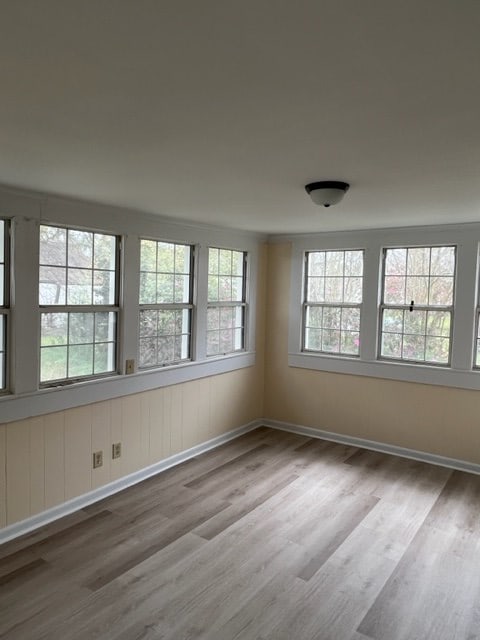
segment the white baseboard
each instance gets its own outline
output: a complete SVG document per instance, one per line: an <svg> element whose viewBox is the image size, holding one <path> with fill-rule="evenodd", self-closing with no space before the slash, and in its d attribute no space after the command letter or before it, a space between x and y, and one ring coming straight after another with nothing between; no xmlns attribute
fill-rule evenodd
<svg viewBox="0 0 480 640"><path fill-rule="evenodd" d="M465 461L370 440L271 419L258 419L172 456L101 487L21 521L8 526L0 531L0 544L18 537L129 487L191 458L206 452L261 426L265 426L306 436L330 441L411 459L448 468L476 474L480 474L480 465Z"/></svg>
<svg viewBox="0 0 480 640"><path fill-rule="evenodd" d="M81 495L26 519L8 526L0 531L0 544L4 543L27 533L58 519L142 481L167 469L219 446L248 432L262 425L262 421L256 420L202 443L121 478L87 493Z"/></svg>
<svg viewBox="0 0 480 640"><path fill-rule="evenodd" d="M317 438L348 445L411 459L448 468L476 474L480 474L480 464L478 464L443 456L384 443L323 430L281 421L268 419L257 422L261 425L310 437Z"/></svg>

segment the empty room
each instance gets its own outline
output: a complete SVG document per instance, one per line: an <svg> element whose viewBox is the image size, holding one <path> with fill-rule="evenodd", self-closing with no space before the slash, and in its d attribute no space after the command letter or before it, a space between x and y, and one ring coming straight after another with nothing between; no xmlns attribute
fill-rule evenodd
<svg viewBox="0 0 480 640"><path fill-rule="evenodd" d="M480 37L480 3L476 0L297 0L204 0L4 0L0 4L0 636L1 640L480 640Z"/></svg>

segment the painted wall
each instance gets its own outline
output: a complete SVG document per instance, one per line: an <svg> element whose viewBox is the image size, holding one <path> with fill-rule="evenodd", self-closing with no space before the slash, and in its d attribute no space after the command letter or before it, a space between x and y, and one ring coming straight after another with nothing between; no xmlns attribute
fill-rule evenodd
<svg viewBox="0 0 480 640"><path fill-rule="evenodd" d="M256 327L256 366L197 380L6 424L0 425L0 528L15 523L161 460L263 416L263 408L266 263L267 249L263 246L259 256L257 293L258 297ZM103 467L92 469L92 453L98 450L104 451ZM122 441L122 457L111 460L111 444Z"/></svg>
<svg viewBox="0 0 480 640"><path fill-rule="evenodd" d="M291 245L286 244L270 244L268 263L267 320L265 388L265 416L269 418L423 451L480 464L480 392L350 375L336 374L288 367L288 323L291 256Z"/></svg>

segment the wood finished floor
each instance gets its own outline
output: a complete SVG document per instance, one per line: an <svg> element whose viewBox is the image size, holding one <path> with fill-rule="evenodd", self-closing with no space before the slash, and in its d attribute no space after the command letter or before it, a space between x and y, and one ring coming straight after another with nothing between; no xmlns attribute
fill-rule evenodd
<svg viewBox="0 0 480 640"><path fill-rule="evenodd" d="M264 428L259 429L32 533L0 547L0 637L14 640L87 640L99 638L107 640L480 640L480 477L408 460Z"/></svg>

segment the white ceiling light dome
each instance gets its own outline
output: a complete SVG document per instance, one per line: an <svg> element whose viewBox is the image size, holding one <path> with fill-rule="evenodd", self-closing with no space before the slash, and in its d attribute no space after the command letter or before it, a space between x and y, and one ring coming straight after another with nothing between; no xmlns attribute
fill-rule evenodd
<svg viewBox="0 0 480 640"><path fill-rule="evenodd" d="M318 205L322 205L326 207L339 203L343 198L345 194L348 190L350 185L348 183L340 181L321 181L307 184L305 187L306 192L309 194L313 202Z"/></svg>

